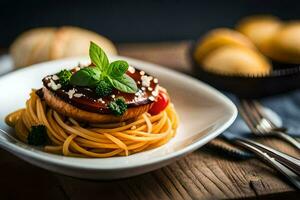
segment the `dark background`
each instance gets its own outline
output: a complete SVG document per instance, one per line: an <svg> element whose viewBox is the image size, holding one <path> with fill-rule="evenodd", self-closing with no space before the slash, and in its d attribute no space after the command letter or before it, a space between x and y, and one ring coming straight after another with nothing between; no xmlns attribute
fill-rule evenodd
<svg viewBox="0 0 300 200"><path fill-rule="evenodd" d="M8 47L15 37L23 31L34 27L45 26L51 26L72 25L79 26L93 30L106 36L117 42L135 42L195 39L201 34L214 27L227 26L232 27L239 18L247 15L260 13L277 15L283 19L295 19L300 18L300 0L242 0L236 1L230 0L189 1L177 0L129 1L131 0L123 1L110 0L98 1L69 1L46 0L34 1L0 0L0 48L4 48Z"/></svg>

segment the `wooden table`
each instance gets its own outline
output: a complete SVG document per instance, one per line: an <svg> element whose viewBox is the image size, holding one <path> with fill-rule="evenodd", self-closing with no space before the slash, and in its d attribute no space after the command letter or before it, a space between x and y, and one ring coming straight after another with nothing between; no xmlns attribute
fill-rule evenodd
<svg viewBox="0 0 300 200"><path fill-rule="evenodd" d="M252 197L260 196L274 199L287 198L293 198L297 199L297 191L281 176L276 172L258 160L254 159L246 160L242 161L223 156L222 153L217 153L204 146L204 147L194 152L172 164L158 170L142 175L126 179L114 181L93 181L77 179L56 174L33 166L17 158L4 150L0 150L0 199L87 199L213 199L217 198L226 199ZM188 73L190 72L189 63L187 57L187 50L190 44L189 42L177 42L175 43L133 44L125 44L119 45L119 51L121 55L128 56L150 61ZM298 157L300 156L292 147L275 139L268 139L263 142L269 145Z"/></svg>

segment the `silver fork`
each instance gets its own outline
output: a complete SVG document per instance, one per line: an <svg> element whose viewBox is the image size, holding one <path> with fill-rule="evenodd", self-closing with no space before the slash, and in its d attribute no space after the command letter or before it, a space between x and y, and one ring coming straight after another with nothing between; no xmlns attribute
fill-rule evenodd
<svg viewBox="0 0 300 200"><path fill-rule="evenodd" d="M298 176L299 172L299 160L295 158L289 156L285 154L268 147L245 138L237 138L233 141L236 143L247 149L255 154L260 158L283 174L297 189L300 189L300 177Z"/></svg>
<svg viewBox="0 0 300 200"><path fill-rule="evenodd" d="M299 150L300 150L300 143L294 138L287 134L286 129L281 127L277 127L272 121L265 116L262 105L257 101L253 100L243 100L242 98L239 108L240 113L246 123L252 132L257 135L269 136L275 136L282 139L291 144Z"/></svg>
<svg viewBox="0 0 300 200"><path fill-rule="evenodd" d="M277 150L259 143L250 139L248 139L240 137L236 137L233 141L238 144L245 143L246 143L254 148L257 148L264 152L265 153L270 155L268 156L275 158L277 161L291 169L300 176L300 160L296 158Z"/></svg>

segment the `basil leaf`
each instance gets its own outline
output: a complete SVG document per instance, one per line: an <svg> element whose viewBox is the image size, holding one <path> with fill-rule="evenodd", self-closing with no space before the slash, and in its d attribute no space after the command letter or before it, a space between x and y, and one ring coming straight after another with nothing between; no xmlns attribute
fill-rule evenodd
<svg viewBox="0 0 300 200"><path fill-rule="evenodd" d="M89 51L89 55L92 62L97 67L102 71L103 71L108 67L109 63L109 61L107 55L105 53L98 45L91 41Z"/></svg>
<svg viewBox="0 0 300 200"><path fill-rule="evenodd" d="M115 61L111 63L110 64L108 68L107 73L110 76L115 77L119 77L126 73L126 70L127 72L129 66L127 62L122 60L118 60L116 61Z"/></svg>
<svg viewBox="0 0 300 200"><path fill-rule="evenodd" d="M108 77L109 81L111 82L112 86L120 91L127 93L133 93L137 92L138 89L136 84L134 80L129 76L126 74L123 75L119 77Z"/></svg>
<svg viewBox="0 0 300 200"><path fill-rule="evenodd" d="M96 85L100 80L101 76L101 72L98 68L94 67L85 67L73 74L70 80L70 83L73 85L82 86L86 86L91 87Z"/></svg>

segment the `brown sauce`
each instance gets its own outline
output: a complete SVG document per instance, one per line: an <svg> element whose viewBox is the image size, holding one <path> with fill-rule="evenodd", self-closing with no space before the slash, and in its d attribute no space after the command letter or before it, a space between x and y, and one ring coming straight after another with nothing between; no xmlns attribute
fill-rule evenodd
<svg viewBox="0 0 300 200"><path fill-rule="evenodd" d="M158 86L157 80L153 77L150 83L149 87L144 87L141 79L144 72L139 70L135 68L135 70L131 72L127 71L127 75L134 79L138 86L139 92L135 94L127 93L122 92L115 89L113 91L109 96L103 97L101 98L96 95L94 88L75 86L71 85L54 90L49 84L51 80L56 84L59 84L59 81L52 77L55 75L50 75L43 78L43 85L55 95L64 101L76 107L86 111L97 113L106 114L110 113L108 106L110 102L119 97L123 97L128 107L135 107L151 103L155 100L157 96ZM72 73L75 73L75 70L71 70ZM148 73L144 75L149 77Z"/></svg>

